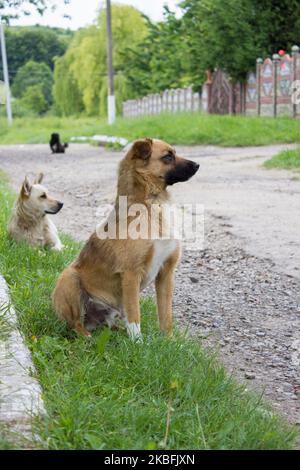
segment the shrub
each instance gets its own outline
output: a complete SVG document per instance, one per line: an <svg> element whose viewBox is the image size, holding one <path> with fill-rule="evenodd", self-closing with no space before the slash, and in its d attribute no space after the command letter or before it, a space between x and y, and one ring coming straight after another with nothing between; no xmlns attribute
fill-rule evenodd
<svg viewBox="0 0 300 470"><path fill-rule="evenodd" d="M43 93L42 85L37 85L39 84L28 87L20 100L21 105L26 109L40 115L46 112L48 108L48 104Z"/></svg>
<svg viewBox="0 0 300 470"><path fill-rule="evenodd" d="M33 61L29 61L23 66L18 70L17 74L12 87L12 92L14 96L18 98L22 98L26 92L28 88L37 85L39 86L48 107L52 104L52 95L53 77L51 69L44 63L38 63Z"/></svg>

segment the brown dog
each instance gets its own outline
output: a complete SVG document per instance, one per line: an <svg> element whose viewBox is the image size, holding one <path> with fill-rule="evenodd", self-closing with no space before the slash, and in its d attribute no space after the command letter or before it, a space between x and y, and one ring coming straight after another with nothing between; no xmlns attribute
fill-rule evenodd
<svg viewBox="0 0 300 470"><path fill-rule="evenodd" d="M135 142L121 162L119 167L118 192L114 210L100 229L102 235L97 231L93 233L76 260L61 274L53 294L53 302L58 316L79 333L88 336L97 325L106 323L111 326L116 316L125 317L128 333L134 339L141 339L139 296L141 290L155 280L160 329L170 334L172 330L172 303L174 279L174 271L180 256L180 242L174 238L151 238L150 229L153 204L159 208L165 207L170 199L166 187L175 183L186 181L196 173L199 167L198 163L178 157L172 147L166 143L158 140L144 139ZM130 225L136 221L130 211L125 215L126 229L125 235L122 226L124 215L120 214L120 201L122 196L127 198L128 208L138 205L146 208L144 221L147 227L146 238L137 238L130 235ZM158 225L159 236L163 235L161 227L165 211L161 210ZM115 225L114 237L108 236L109 227L113 220Z"/></svg>

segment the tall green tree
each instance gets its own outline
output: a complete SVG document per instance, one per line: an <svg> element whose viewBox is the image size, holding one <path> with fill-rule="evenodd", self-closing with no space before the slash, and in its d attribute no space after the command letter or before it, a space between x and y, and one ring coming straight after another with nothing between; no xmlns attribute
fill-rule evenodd
<svg viewBox="0 0 300 470"><path fill-rule="evenodd" d="M51 70L46 63L38 63L33 61L29 61L23 66L19 70L16 76L14 83L12 87L12 92L14 96L18 98L22 98L28 88L38 85L42 91L45 101L48 105L48 108L52 104L52 97L53 75Z"/></svg>
<svg viewBox="0 0 300 470"><path fill-rule="evenodd" d="M135 47L131 45L123 51L123 67L124 73L134 92L135 96L140 96L161 91L167 88L174 88L183 86L190 83L190 75L188 69L188 53L184 36L182 34L182 24L169 9L165 8L165 19L163 22L155 23L148 20L148 26L149 32L143 41Z"/></svg>
<svg viewBox="0 0 300 470"><path fill-rule="evenodd" d="M54 61L55 57L63 55L67 49L68 41L65 37L61 38L61 34L59 32L55 32L49 28L41 27L11 27L6 29L6 41L7 53L11 82L13 83L18 70L30 60L46 63L51 69L54 69ZM0 79L2 74L2 61L0 56Z"/></svg>
<svg viewBox="0 0 300 470"><path fill-rule="evenodd" d="M79 114L84 111L84 107L81 90L79 88L78 83L71 69L71 65L75 59L73 46L67 52L64 56L56 58L55 63L54 75L53 96L55 105L55 109L58 114L66 116Z"/></svg>
<svg viewBox="0 0 300 470"><path fill-rule="evenodd" d="M19 102L22 107L36 114L41 115L47 111L49 107L44 95L43 89L41 84L37 84L35 85L29 86L23 94Z"/></svg>
<svg viewBox="0 0 300 470"><path fill-rule="evenodd" d="M249 70L254 68L256 57L274 54L279 48L288 49L298 41L300 24L300 0L183 0L180 5L183 11L182 24L182 33L187 43L189 52L190 71L194 82L203 82L205 70L219 68L227 72L234 80L243 80Z"/></svg>
<svg viewBox="0 0 300 470"><path fill-rule="evenodd" d="M65 98L62 90L65 89L67 80L71 82L74 99L78 99L78 91L86 113L90 115L104 114L106 109L107 81L107 59L106 36L106 10L102 8L96 25L81 30L77 32L64 56L56 63L54 89L55 104L64 115L77 108L74 101L72 105L66 100L71 98L69 93ZM114 40L113 53L114 67L116 75L116 90L117 106L120 110L122 99L132 96L132 92L123 73L125 57L122 52L131 45L135 45L142 41L148 32L146 21L139 11L130 6L112 4L112 28ZM59 67L59 73L56 68Z"/></svg>

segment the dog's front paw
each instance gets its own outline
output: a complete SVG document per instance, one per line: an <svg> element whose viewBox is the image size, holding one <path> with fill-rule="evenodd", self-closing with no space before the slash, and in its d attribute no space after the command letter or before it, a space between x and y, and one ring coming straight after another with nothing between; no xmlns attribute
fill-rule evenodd
<svg viewBox="0 0 300 470"><path fill-rule="evenodd" d="M129 323L127 320L126 325L127 331L129 336L131 340L138 343L142 343L143 342L143 338L141 332L140 324L136 323Z"/></svg>
<svg viewBox="0 0 300 470"><path fill-rule="evenodd" d="M60 243L58 243L52 247L52 250L57 251L61 251L64 247L64 245Z"/></svg>

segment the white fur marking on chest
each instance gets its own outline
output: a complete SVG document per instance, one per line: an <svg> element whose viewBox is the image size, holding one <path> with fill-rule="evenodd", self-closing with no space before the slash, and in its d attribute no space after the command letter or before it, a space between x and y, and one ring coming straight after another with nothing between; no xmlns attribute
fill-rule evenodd
<svg viewBox="0 0 300 470"><path fill-rule="evenodd" d="M142 290L146 287L155 279L161 268L165 262L170 256L174 252L178 245L178 240L172 239L166 240L154 240L154 251L149 270L144 279L142 285Z"/></svg>

